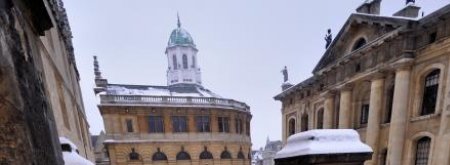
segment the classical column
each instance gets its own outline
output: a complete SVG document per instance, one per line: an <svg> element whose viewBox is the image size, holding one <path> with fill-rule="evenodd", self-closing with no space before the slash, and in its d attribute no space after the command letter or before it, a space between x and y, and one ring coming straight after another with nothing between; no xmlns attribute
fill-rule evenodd
<svg viewBox="0 0 450 165"><path fill-rule="evenodd" d="M410 87L410 71L409 67L403 67L398 69L397 69L395 77L395 85L391 120L389 133L388 154L388 160L390 165L402 165L402 158L404 154L403 151L405 135L405 130L408 111L409 85Z"/></svg>
<svg viewBox="0 0 450 165"><path fill-rule="evenodd" d="M377 150L380 125L382 106L383 95L384 83L384 78L378 77L374 79L373 79L371 83L370 101L369 108L369 113L368 124L366 134L366 143L370 146L371 146L373 150L372 159L365 162L365 165L375 165L377 164L378 154L378 148Z"/></svg>
<svg viewBox="0 0 450 165"><path fill-rule="evenodd" d="M332 129L334 107L334 95L331 93L327 92L326 96L325 94L324 111L324 129Z"/></svg>
<svg viewBox="0 0 450 165"><path fill-rule="evenodd" d="M339 129L346 129L351 128L351 98L352 92L351 88L347 87L346 87L342 89L340 95L340 101L339 120Z"/></svg>

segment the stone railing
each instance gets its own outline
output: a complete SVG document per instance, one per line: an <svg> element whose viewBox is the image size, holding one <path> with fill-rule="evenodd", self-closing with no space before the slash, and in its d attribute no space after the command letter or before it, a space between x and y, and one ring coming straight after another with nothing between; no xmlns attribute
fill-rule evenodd
<svg viewBox="0 0 450 165"><path fill-rule="evenodd" d="M101 103L102 105L115 104L137 105L162 106L170 106L205 107L221 108L230 109L234 109L244 111L249 111L249 106L244 103L236 101L231 99L227 99L208 97L192 97L170 96L156 96L134 95L100 95Z"/></svg>

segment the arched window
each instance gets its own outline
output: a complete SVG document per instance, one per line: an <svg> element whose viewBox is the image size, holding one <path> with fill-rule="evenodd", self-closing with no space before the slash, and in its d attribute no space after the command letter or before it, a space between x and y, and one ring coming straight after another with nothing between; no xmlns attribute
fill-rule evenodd
<svg viewBox="0 0 450 165"><path fill-rule="evenodd" d="M288 126L289 124L288 129L288 134L289 136L295 134L295 119L291 118L293 119L289 119Z"/></svg>
<svg viewBox="0 0 450 165"><path fill-rule="evenodd" d="M380 165L386 165L387 163L386 164L387 158L387 151L389 150L385 149L383 150L381 151L383 152L381 152L379 161Z"/></svg>
<svg viewBox="0 0 450 165"><path fill-rule="evenodd" d="M242 147L241 147L238 153L237 158L240 159L245 159L245 156L242 150Z"/></svg>
<svg viewBox="0 0 450 165"><path fill-rule="evenodd" d="M195 68L196 66L196 59L194 55L192 57L192 68Z"/></svg>
<svg viewBox="0 0 450 165"><path fill-rule="evenodd" d="M437 69L429 73L425 78L423 93L422 109L421 114L422 115L426 115L434 113L436 106L438 91L439 83L440 71L441 70Z"/></svg>
<svg viewBox="0 0 450 165"><path fill-rule="evenodd" d="M129 153L129 160L139 160L140 155L136 152L134 148L132 148L131 151L131 153Z"/></svg>
<svg viewBox="0 0 450 165"><path fill-rule="evenodd" d="M301 132L306 131L308 131L308 116L306 113L302 115L301 120Z"/></svg>
<svg viewBox="0 0 450 165"><path fill-rule="evenodd" d="M415 159L415 165L427 165L428 163L429 155L431 140L429 137L423 137L417 141Z"/></svg>
<svg viewBox="0 0 450 165"><path fill-rule="evenodd" d="M185 151L184 152L184 147L181 147L181 150L178 154L177 152L176 159L177 160L190 160L191 158L189 154Z"/></svg>
<svg viewBox="0 0 450 165"><path fill-rule="evenodd" d="M154 161L160 161L167 160L167 155L166 157L165 153L161 152L159 147L158 149L157 147L157 152L153 154L152 159Z"/></svg>
<svg viewBox="0 0 450 165"><path fill-rule="evenodd" d="M324 110L322 107L317 113L317 129L323 129L323 122L324 114Z"/></svg>
<svg viewBox="0 0 450 165"><path fill-rule="evenodd" d="M353 46L352 51L354 51L360 48L366 44L366 40L363 38L361 38L357 40Z"/></svg>
<svg viewBox="0 0 450 165"><path fill-rule="evenodd" d="M227 149L227 148L226 146L223 152L222 152L220 156L222 160L223 159L231 159L232 157L231 158L231 154Z"/></svg>
<svg viewBox="0 0 450 165"><path fill-rule="evenodd" d="M212 153L208 151L206 146L204 146L204 151L200 154L199 159L213 159L213 157Z"/></svg>
<svg viewBox="0 0 450 165"><path fill-rule="evenodd" d="M183 69L188 69L188 62L187 55L185 54L183 54L182 59L183 65Z"/></svg>
<svg viewBox="0 0 450 165"><path fill-rule="evenodd" d="M174 69L178 69L178 65L176 55L173 55L173 67Z"/></svg>

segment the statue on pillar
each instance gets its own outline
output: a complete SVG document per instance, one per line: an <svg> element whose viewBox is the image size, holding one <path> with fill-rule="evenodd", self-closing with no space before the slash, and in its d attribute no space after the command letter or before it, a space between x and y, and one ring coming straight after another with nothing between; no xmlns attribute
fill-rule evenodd
<svg viewBox="0 0 450 165"><path fill-rule="evenodd" d="M329 47L332 41L332 38L331 29L328 29L327 34L325 36L326 45L326 49Z"/></svg>
<svg viewBox="0 0 450 165"><path fill-rule="evenodd" d="M284 82L287 82L288 80L288 72L287 67L286 65L282 71L281 71L283 74Z"/></svg>
<svg viewBox="0 0 450 165"><path fill-rule="evenodd" d="M408 3L413 3L414 5L415 1L416 0L406 0L406 5L410 4Z"/></svg>

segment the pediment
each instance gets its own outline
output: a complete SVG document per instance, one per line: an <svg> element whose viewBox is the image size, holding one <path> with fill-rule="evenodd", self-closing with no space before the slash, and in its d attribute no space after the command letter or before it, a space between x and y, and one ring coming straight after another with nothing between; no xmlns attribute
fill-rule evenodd
<svg viewBox="0 0 450 165"><path fill-rule="evenodd" d="M403 26L407 26L409 21L415 21L414 19L410 19L401 17L387 17L383 16L366 14L354 13L348 18L346 22L323 55L319 62L314 69L313 74L319 71L343 57L349 54L358 49L368 45L373 41L374 41L388 33L397 29Z"/></svg>

